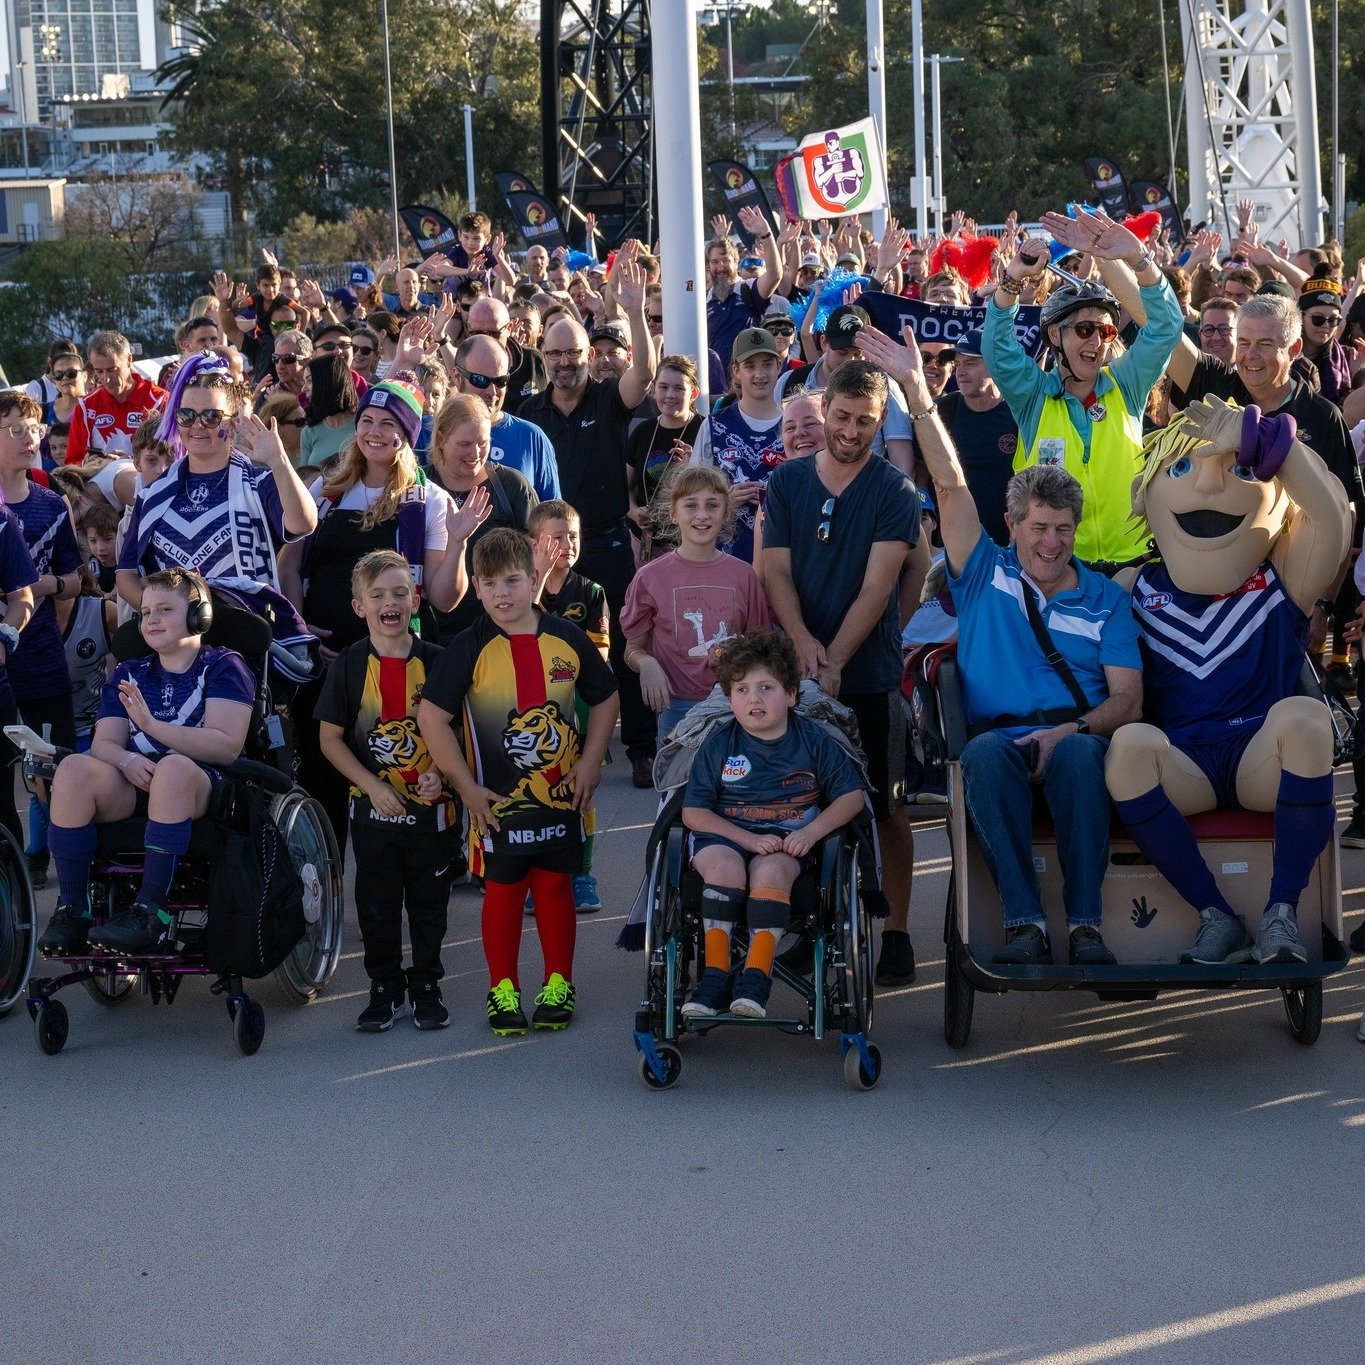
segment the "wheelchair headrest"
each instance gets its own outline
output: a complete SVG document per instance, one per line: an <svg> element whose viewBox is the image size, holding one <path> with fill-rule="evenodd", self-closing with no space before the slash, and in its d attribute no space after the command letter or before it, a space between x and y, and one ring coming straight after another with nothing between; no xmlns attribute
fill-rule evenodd
<svg viewBox="0 0 1365 1365"><path fill-rule="evenodd" d="M213 601L213 622L204 639L208 644L233 650L242 656L254 671L258 671L270 647L272 638L270 626L264 619L230 604L217 593L211 593ZM115 633L110 646L118 663L143 657L152 652L141 635L138 620L125 622Z"/></svg>

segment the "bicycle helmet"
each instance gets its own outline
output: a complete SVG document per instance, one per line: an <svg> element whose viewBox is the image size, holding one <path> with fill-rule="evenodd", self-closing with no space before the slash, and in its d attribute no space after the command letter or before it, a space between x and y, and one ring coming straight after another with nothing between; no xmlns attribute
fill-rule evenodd
<svg viewBox="0 0 1365 1365"><path fill-rule="evenodd" d="M1062 322L1076 312L1086 308L1100 308L1109 313L1116 326L1121 312L1119 302L1102 284L1087 282L1080 285L1064 284L1050 293L1042 305L1040 321L1044 328Z"/></svg>

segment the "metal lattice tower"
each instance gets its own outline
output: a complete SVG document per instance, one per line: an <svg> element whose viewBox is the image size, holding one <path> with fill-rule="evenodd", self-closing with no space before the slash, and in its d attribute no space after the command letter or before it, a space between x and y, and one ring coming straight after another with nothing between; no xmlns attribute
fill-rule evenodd
<svg viewBox="0 0 1365 1365"><path fill-rule="evenodd" d="M1320 171L1312 24L1309 0L1179 0L1185 53L1185 97L1190 176L1190 217L1206 218L1221 226L1229 241L1235 233L1234 201L1253 200L1262 241L1287 237L1292 246L1315 244L1322 240L1322 191Z"/></svg>
<svg viewBox="0 0 1365 1365"><path fill-rule="evenodd" d="M655 237L651 82L650 0L541 0L542 193L559 208L567 232L575 243L582 238L582 214L595 212L603 239L610 244L632 235L651 243Z"/></svg>

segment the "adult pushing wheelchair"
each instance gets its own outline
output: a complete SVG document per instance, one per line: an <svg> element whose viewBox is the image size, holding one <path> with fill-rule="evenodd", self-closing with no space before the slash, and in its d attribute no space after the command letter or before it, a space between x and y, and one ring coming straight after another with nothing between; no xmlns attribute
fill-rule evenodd
<svg viewBox="0 0 1365 1365"><path fill-rule="evenodd" d="M650 1089L669 1089L682 1071L681 1039L723 1027L766 1028L823 1039L830 1030L838 1030L845 1082L858 1091L873 1088L882 1076L881 1050L870 1040L873 1017L872 905L880 897L872 820L867 812L818 842L792 886L785 942L792 945L773 962L772 981L782 983L795 998L791 1010L769 1008L760 1018L728 1010L689 1018L682 1006L699 978L705 958L702 878L692 865L690 836L682 821L688 767L712 723L730 714L721 704L704 703L684 721L656 763L656 780L666 795L647 842L646 877L633 916L619 943L624 948L644 947L645 993L634 1020L639 1079ZM732 980L738 978L749 945L749 928L742 910L730 939ZM861 755L836 725L826 728L862 766ZM803 685L803 703L813 687Z"/></svg>
<svg viewBox="0 0 1365 1365"><path fill-rule="evenodd" d="M117 1005L137 989L159 1002L173 1003L186 976L209 976L213 993L224 998L238 1048L245 1055L255 1054L264 1038L264 1011L245 986L249 979L272 975L284 997L299 1004L314 998L331 976L340 957L343 911L340 862L329 822L318 803L295 786L286 720L275 710L266 676L271 627L258 616L218 603L214 603L204 642L233 650L245 660L255 685L244 756L224 768L205 815L192 823L187 851L179 861L164 904L168 922L154 947L131 949L99 943L101 931L126 914L137 896L146 858L147 817L141 813L98 825L91 869L91 942L46 955L63 969L54 976L31 977L38 941L32 889L20 876L13 841L0 839L0 1006L12 1008L24 994L40 1049L49 1054L60 1052L67 1042L70 1018L57 993L79 983L101 1004ZM6 731L22 751L25 780L44 799L60 763L71 757L21 726ZM149 652L135 622L117 633L112 650L121 663Z"/></svg>

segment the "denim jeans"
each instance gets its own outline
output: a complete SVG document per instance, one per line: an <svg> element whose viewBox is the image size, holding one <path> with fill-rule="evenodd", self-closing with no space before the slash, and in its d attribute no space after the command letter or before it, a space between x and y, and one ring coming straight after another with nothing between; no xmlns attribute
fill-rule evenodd
<svg viewBox="0 0 1365 1365"><path fill-rule="evenodd" d="M1000 894L1007 929L1030 922L1046 922L1033 861L1031 830L1032 790L1023 749L998 732L988 732L969 741L961 755L966 804L980 846ZM1104 760L1108 739L1078 734L1065 737L1054 749L1044 773L1043 791L1056 831L1058 859L1063 872L1066 919L1069 926L1100 926L1101 890L1109 858L1110 801L1104 780Z"/></svg>
<svg viewBox="0 0 1365 1365"><path fill-rule="evenodd" d="M664 710L658 713L658 745L662 747L669 733L688 713L696 703L691 701L672 699Z"/></svg>

